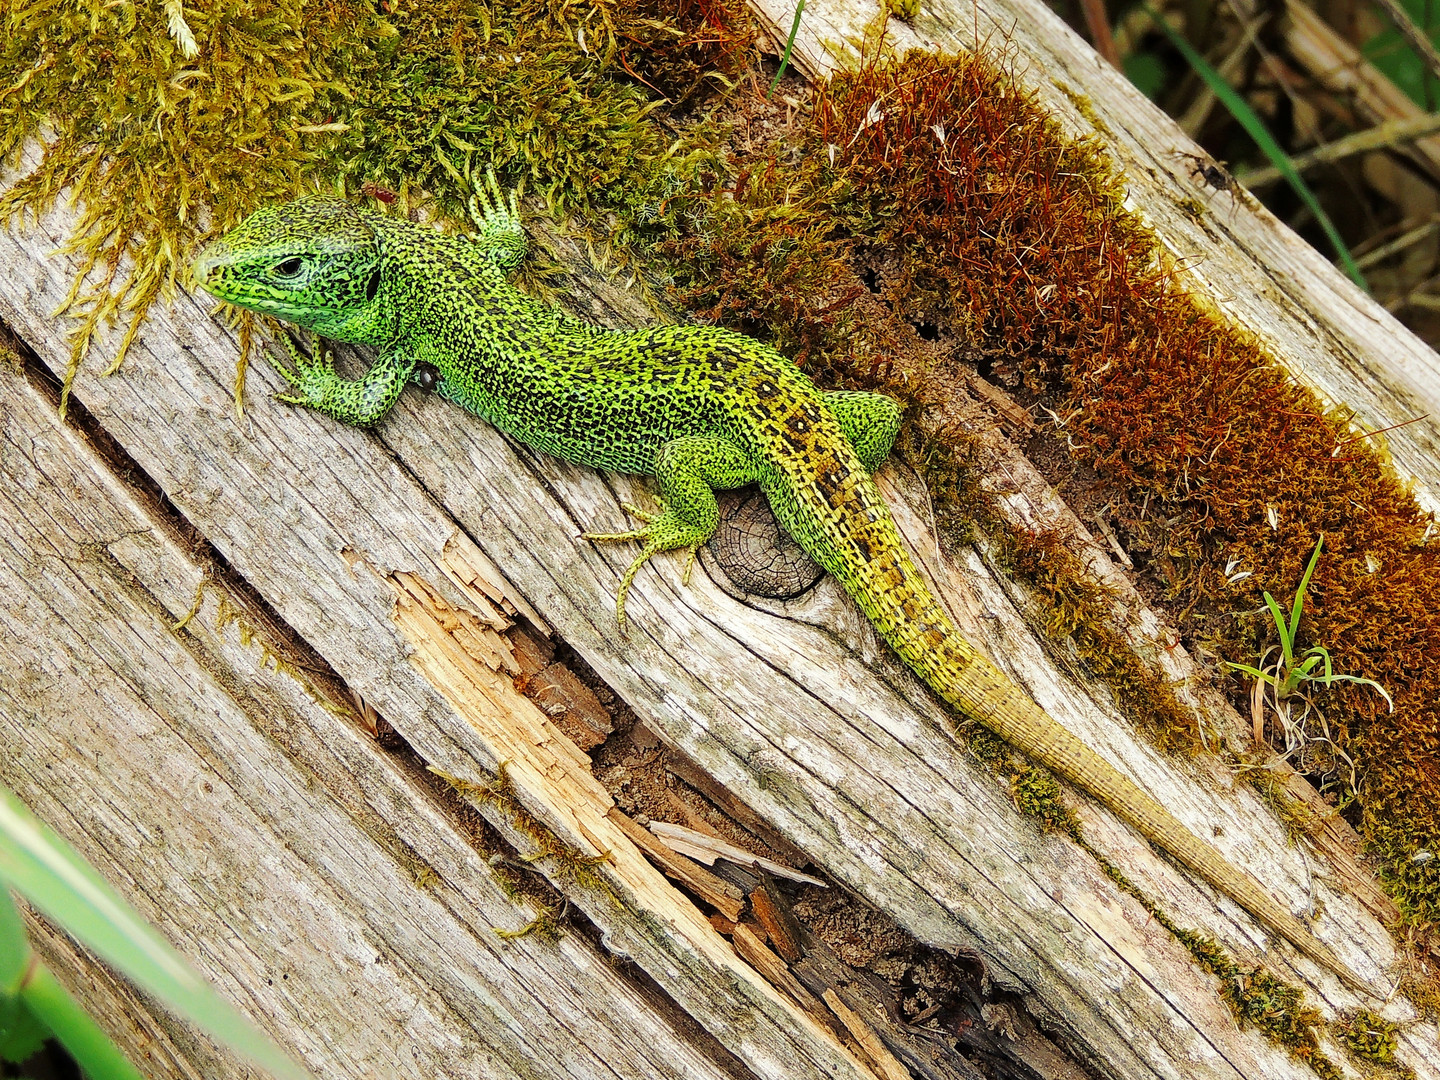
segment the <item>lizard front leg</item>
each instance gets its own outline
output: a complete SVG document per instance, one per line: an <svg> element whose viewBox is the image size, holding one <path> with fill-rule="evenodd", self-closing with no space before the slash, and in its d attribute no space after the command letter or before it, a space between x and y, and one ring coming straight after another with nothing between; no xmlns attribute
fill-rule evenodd
<svg viewBox="0 0 1440 1080"><path fill-rule="evenodd" d="M485 184L473 184L473 191L468 204L471 217L476 229L470 236L478 252L502 270L512 270L523 262L527 249L527 240L520 218L517 192L502 193L492 169L487 169Z"/></svg>
<svg viewBox="0 0 1440 1080"><path fill-rule="evenodd" d="M643 549L622 576L617 596L617 619L625 627L624 601L639 569L657 552L689 548L690 556L682 578L687 584L698 546L708 540L718 526L719 512L714 490L740 487L759 479L759 473L748 454L727 439L709 436L687 436L667 442L658 453L655 472L660 488L661 513L651 515L626 504L625 510L645 523L642 528L622 533L585 533L583 538L594 541L641 540Z"/></svg>
<svg viewBox="0 0 1440 1080"><path fill-rule="evenodd" d="M267 354L273 366L298 393L276 396L280 401L317 410L345 423L367 426L376 422L392 407L415 369L416 359L395 349L384 350L362 377L355 380L345 379L336 372L330 351L316 339L315 356L306 356L287 332L283 338L293 366L288 368Z"/></svg>

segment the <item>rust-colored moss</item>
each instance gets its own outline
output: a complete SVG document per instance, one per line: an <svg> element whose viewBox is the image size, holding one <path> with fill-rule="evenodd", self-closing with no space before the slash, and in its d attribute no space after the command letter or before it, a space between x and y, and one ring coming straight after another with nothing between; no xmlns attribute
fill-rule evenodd
<svg viewBox="0 0 1440 1080"><path fill-rule="evenodd" d="M955 383L954 363L966 361L1054 415L1074 459L1098 473L1135 561L1191 645L1231 660L1253 662L1274 632L1260 598L1263 591L1290 598L1321 532L1325 548L1309 588L1299 645L1325 644L1339 671L1377 680L1395 697L1395 714L1368 688L1335 687L1319 697L1335 745L1357 764L1358 801L1349 812L1379 861L1382 881L1414 927L1429 928L1440 911L1440 669L1430 661L1440 650L1440 552L1427 519L1368 438L1356 438L1345 412L1329 411L1247 336L1196 304L1141 221L1122 208L1123 185L1094 144L1072 142L987 59L918 55L838 77L817 92L800 124L734 161L728 181L691 198L693 229L669 243L678 285L687 302L708 315L768 335L823 377L895 390L922 407L942 402ZM1071 639L1137 712L1160 720L1163 741L1190 742L1185 711L1166 708L1164 692L1095 629L1100 601L1042 539L1020 540L1016 567L1051 604L1046 622ZM1320 753L1299 762L1346 800L1350 772ZM932 488L946 489L943 455L933 455ZM1247 686L1230 681L1243 710Z"/></svg>

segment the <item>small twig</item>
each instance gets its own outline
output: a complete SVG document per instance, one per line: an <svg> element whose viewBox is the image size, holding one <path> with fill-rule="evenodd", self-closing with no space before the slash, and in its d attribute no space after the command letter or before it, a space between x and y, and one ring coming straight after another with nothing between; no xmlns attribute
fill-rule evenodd
<svg viewBox="0 0 1440 1080"><path fill-rule="evenodd" d="M1408 248L1425 240L1440 226L1440 216L1432 216L1430 219L1357 258L1357 266L1363 270L1394 255L1401 253Z"/></svg>
<svg viewBox="0 0 1440 1080"><path fill-rule="evenodd" d="M1092 43L1099 54L1117 70L1121 70L1121 62L1103 0L1080 0L1080 4Z"/></svg>
<svg viewBox="0 0 1440 1080"><path fill-rule="evenodd" d="M1382 8L1401 35L1425 64L1432 75L1440 79L1440 55L1424 30L1415 24L1399 0L1377 0L1378 5Z"/></svg>
<svg viewBox="0 0 1440 1080"><path fill-rule="evenodd" d="M1388 120L1367 129L1316 147L1292 159L1295 168L1302 173L1319 164L1337 161L1353 155L1383 149L1396 149L1405 144L1440 132L1440 114L1426 114L1415 118ZM1248 172L1238 177L1239 182L1252 189L1270 184L1282 179L1280 171L1273 167L1265 167Z"/></svg>
<svg viewBox="0 0 1440 1080"><path fill-rule="evenodd" d="M1391 431L1416 423L1428 418L1429 413L1370 432L1365 433L1337 442L1332 450L1331 456L1335 457L1341 447L1360 440Z"/></svg>
<svg viewBox="0 0 1440 1080"><path fill-rule="evenodd" d="M1440 282L1440 275L1435 275L1421 282L1408 292L1385 303L1385 308L1393 314L1407 307L1415 307L1429 311L1440 311L1440 298L1425 292Z"/></svg>

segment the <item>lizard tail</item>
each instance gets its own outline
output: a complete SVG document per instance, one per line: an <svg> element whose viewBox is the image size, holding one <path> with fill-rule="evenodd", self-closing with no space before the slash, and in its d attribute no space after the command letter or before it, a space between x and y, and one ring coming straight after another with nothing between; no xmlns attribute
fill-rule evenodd
<svg viewBox="0 0 1440 1080"><path fill-rule="evenodd" d="M1161 850L1244 907L1261 925L1292 943L1299 951L1337 975L1349 988L1373 994L1300 919L1291 914L1249 876L1228 863L1214 847L1198 838L1159 802L1046 713L959 633L926 587L912 561L897 542L859 573L841 574L842 582L889 644L944 700L1107 806ZM888 588L874 588L875 582L887 582Z"/></svg>

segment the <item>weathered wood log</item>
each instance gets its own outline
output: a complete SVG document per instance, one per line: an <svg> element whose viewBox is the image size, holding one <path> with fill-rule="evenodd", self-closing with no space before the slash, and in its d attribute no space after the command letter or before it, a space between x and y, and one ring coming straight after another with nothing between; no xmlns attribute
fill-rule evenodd
<svg viewBox="0 0 1440 1080"><path fill-rule="evenodd" d="M6 748L0 778L61 831L237 1002L320 1075L733 1077L736 1063L677 1008L643 992L584 937L504 939L493 930L521 928L535 913L511 897L412 759L385 754L298 669L267 664L243 614L238 629L207 610L174 633L206 571L160 514L129 490L15 369L0 370L4 512L0 516L0 671L5 672L0 708ZM157 1034L133 1022L111 1022L123 1045L153 1076L188 1075L156 1049ZM201 1059L199 1073L215 1077L226 1062ZM82 999L102 1003L114 996L84 992ZM53 939L51 956L74 950Z"/></svg>
<svg viewBox="0 0 1440 1080"><path fill-rule="evenodd" d="M2 737L26 751L0 760L0 776L80 846L275 1036L328 1075L360 1075L390 1052L430 1063L464 1045L487 1076L532 1051L544 1074L695 1075L747 1068L761 1076L864 1075L870 1069L795 994L766 983L633 848L577 750L487 665L486 625L509 607L555 629L662 738L839 883L869 899L923 942L980 957L994 983L1021 994L1043 1025L1103 1073L1121 1077L1307 1076L1306 1069L1234 1022L1210 979L1084 852L1019 818L998 783L953 742L943 713L829 582L797 601L743 601L707 570L684 590L676 563L657 559L632 592L628 635L613 622L613 588L629 554L579 541L583 528L622 524L619 501L643 496L643 483L574 468L517 447L442 401L412 393L375 432L358 432L264 400L281 380L258 366L245 419L230 411L233 346L197 299L186 297L153 317L118 376L82 376L73 397L154 485L166 507L213 546L225 570L400 733L423 762L492 795L480 811L522 853L549 842L505 811L510 795L551 835L585 855L611 854L598 886L578 883L558 858L535 864L601 932L604 947L633 961L661 991L660 1005L621 979L612 985L589 938L497 945L487 927L525 922L426 787L281 675L263 674L206 611L176 640L163 627L186 611L201 569L129 485L35 402L11 442L23 459L37 440L63 443L80 496L14 506L22 521L74 514L72 550L127 550L156 535L175 550L123 558L125 590L89 574L60 589L26 549L43 550L46 529L13 542L6 587L40 613L69 598L71 639L57 626L27 645L19 625L3 653ZM1040 7L933 11L914 25L926 38L957 45L964 27L1001 25L1040 74L1035 88L1079 132L1087 123L1046 79L1062 76L1106 118L1121 166L1136 170L1136 202L1178 254L1200 253L1218 307L1273 343L1277 355L1379 426L1422 399L1440 400L1435 358L1270 219L1243 208L1199 226L1175 207L1191 180L1182 162L1159 159L1180 137ZM962 626L1050 710L1172 807L1296 910L1323 904L1316 931L1362 974L1379 979L1394 950L1376 918L1296 847L1254 797L1211 770L1180 765L1154 752L1106 705L1107 694L1056 669L1024 623L1025 597L972 550L941 553L925 525L923 492L892 466L883 476L917 556ZM1078 804L1090 839L1175 918L1311 987L1323 1009L1351 1008L1357 999L1181 874L1101 809ZM0 235L0 313L53 372L63 370L69 346L49 313L66 290L73 264L51 255L71 220L59 209L22 234ZM24 674L47 658L96 730L82 739L68 707L38 731ZM808 7L797 51L813 71L826 70L821 41L856 41L856 22L821 2ZM157 780L223 778L224 825L151 794ZM380 992L334 968L364 940L380 940L407 977ZM647 317L638 304L580 272L571 300L588 314L631 323ZM1418 424L1391 437L1397 463L1434 491L1433 430ZM1063 516L1019 457L1001 446L1017 513ZM165 843L167 897L144 902L156 856L112 824L117 813ZM1143 604L1128 619L1143 653L1189 669ZM1432 1026L1407 1028L1402 1054L1423 1075L1440 1076ZM316 895L334 905L330 937L287 915ZM407 994L425 1006L397 1050L394 1000ZM172 732L171 775L153 776L155 732ZM583 1054L542 1025L549 1009L588 1047ZM272 868L261 896L244 874L209 872L232 866ZM276 990L284 950L317 943ZM1083 550L1095 573L1124 580L1093 541ZM1403 379L1373 381L1393 356L1411 362ZM412 849L440 882L404 876ZM542 986L512 1025L476 1020L518 1013L526 986ZM505 800L492 797L500 763L507 762ZM29 400L22 379L3 400Z"/></svg>

